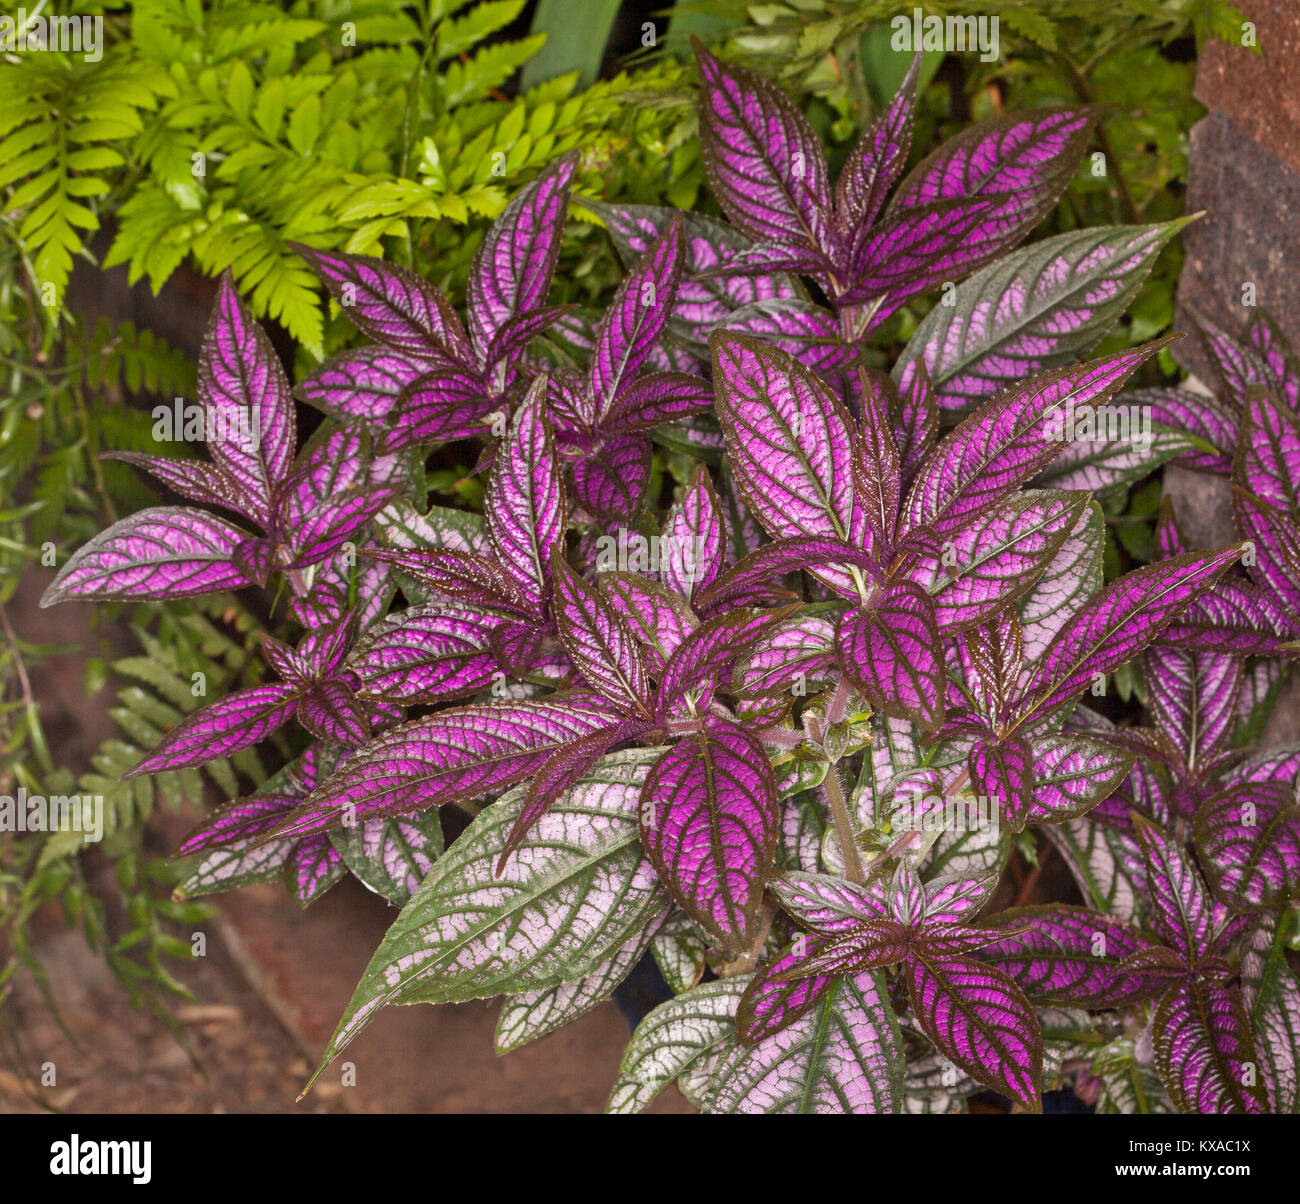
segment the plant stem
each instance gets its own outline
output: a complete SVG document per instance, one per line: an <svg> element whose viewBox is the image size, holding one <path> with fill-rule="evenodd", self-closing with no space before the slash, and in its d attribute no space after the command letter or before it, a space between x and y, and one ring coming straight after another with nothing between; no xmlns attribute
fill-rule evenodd
<svg viewBox="0 0 1300 1204"><path fill-rule="evenodd" d="M839 781L837 769L832 765L828 770L824 785L824 789L844 858L846 878L855 883L862 884L864 880L863 868L853 836L853 831L847 804Z"/></svg>

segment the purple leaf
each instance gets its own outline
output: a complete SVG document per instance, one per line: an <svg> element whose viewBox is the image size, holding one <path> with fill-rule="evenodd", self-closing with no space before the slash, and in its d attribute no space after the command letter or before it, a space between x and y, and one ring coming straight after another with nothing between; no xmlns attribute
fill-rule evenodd
<svg viewBox="0 0 1300 1204"><path fill-rule="evenodd" d="M651 463L651 446L645 435L634 434L609 438L575 463L572 472L575 501L592 515L609 520L628 519L639 507L649 480Z"/></svg>
<svg viewBox="0 0 1300 1204"><path fill-rule="evenodd" d="M1007 934L986 948L980 957L1011 978L1026 995L1037 1002L1061 1006L1106 1009L1123 1007L1136 1003L1163 988L1163 982L1145 983L1140 975L1122 969L1121 962L1140 950L1151 948L1153 943L1134 927L1122 920L1080 907L1054 904L1006 910L984 925Z"/></svg>
<svg viewBox="0 0 1300 1204"><path fill-rule="evenodd" d="M662 538L678 551L661 569L664 583L688 600L711 584L719 575L726 560L726 541L719 500L705 469L701 466L670 511L663 527Z"/></svg>
<svg viewBox="0 0 1300 1204"><path fill-rule="evenodd" d="M298 842L294 847L286 863L284 872L286 884L304 908L322 895L343 876L345 869L341 855L330 842L328 837L323 834Z"/></svg>
<svg viewBox="0 0 1300 1204"><path fill-rule="evenodd" d="M939 557L925 556L905 572L908 578L932 596L938 628L945 632L982 623L1030 590L1049 566L1089 505L1090 496L1059 491L1035 491L1012 495L952 533Z"/></svg>
<svg viewBox="0 0 1300 1204"><path fill-rule="evenodd" d="M1212 652L1190 653L1154 646L1147 651L1145 661L1149 708L1161 728L1173 737L1188 766L1196 766L1227 742L1236 723L1237 702L1242 686L1242 669L1240 658Z"/></svg>
<svg viewBox="0 0 1300 1204"><path fill-rule="evenodd" d="M900 457L902 482L906 484L911 481L931 449L939 428L939 415L937 403L924 361L919 359L904 363L898 376L898 407L893 416L893 427Z"/></svg>
<svg viewBox="0 0 1300 1204"><path fill-rule="evenodd" d="M762 596L775 596L778 591L774 584L787 574L805 569L813 573L834 565L836 574L845 573L851 568L860 570L865 580L874 580L880 573L874 556L835 537L797 535L775 539L743 557L698 595L696 603L700 609L716 609L725 603Z"/></svg>
<svg viewBox="0 0 1300 1204"><path fill-rule="evenodd" d="M843 879L818 874L790 872L780 875L771 882L770 888L784 909L801 924L820 933L832 936L846 935L867 921L889 918L890 913L881 894Z"/></svg>
<svg viewBox="0 0 1300 1204"><path fill-rule="evenodd" d="M550 592L549 567L552 553L563 544L566 516L562 474L544 409L545 379L537 380L515 412L506 438L499 449L484 503L484 517L500 565L522 595L539 608Z"/></svg>
<svg viewBox="0 0 1300 1204"><path fill-rule="evenodd" d="M985 237L989 256L1013 246L1035 226L1061 195L1079 164L1099 114L1095 109L1061 109L1028 110L983 121L949 140L919 163L896 190L887 210L887 216L949 199L994 198L999 206Z"/></svg>
<svg viewBox="0 0 1300 1204"><path fill-rule="evenodd" d="M755 337L776 347L797 359L804 367L828 377L851 359L852 349L845 344L836 315L820 306L799 298L779 298L754 304L735 311L719 327L735 334Z"/></svg>
<svg viewBox="0 0 1300 1204"><path fill-rule="evenodd" d="M724 676L731 663L783 615L737 609L713 617L691 631L671 656L662 675L659 688L658 717L664 718L672 708L681 706L701 683L711 687L715 679Z"/></svg>
<svg viewBox="0 0 1300 1204"><path fill-rule="evenodd" d="M1041 1111L1042 1043L1037 1017L1016 984L1001 971L961 957L918 950L907 964L908 990L915 1018L941 1054L983 1085L1006 1095L1033 1112Z"/></svg>
<svg viewBox="0 0 1300 1204"><path fill-rule="evenodd" d="M564 562L561 548L553 551L551 572L555 587L556 619L559 633L571 661L591 686L625 712L639 711L648 718L651 707L649 687L640 650L622 616L588 583Z"/></svg>
<svg viewBox="0 0 1300 1204"><path fill-rule="evenodd" d="M1112 795L1121 785L1132 768L1133 758L1121 750L1086 736L1067 734L1044 735L1036 734L1029 738L1033 764L1028 821L1038 823L1055 823L1084 814Z"/></svg>
<svg viewBox="0 0 1300 1204"><path fill-rule="evenodd" d="M638 725L615 721L605 728L581 737L555 750L530 779L527 794L519 814L511 829L497 863L496 874L501 875L514 852L537 823L563 795L588 774L600 759L620 742L638 733Z"/></svg>
<svg viewBox="0 0 1300 1204"><path fill-rule="evenodd" d="M815 249L827 246L829 185L821 144L808 121L783 91L755 72L720 62L697 42L693 43L701 77L699 104L701 146L711 189L732 223L750 238Z"/></svg>
<svg viewBox="0 0 1300 1204"><path fill-rule="evenodd" d="M189 832L176 848L173 857L185 857L194 855L214 847L228 847L260 837L271 831L276 825L300 800L292 795L269 793L238 798L213 810Z"/></svg>
<svg viewBox="0 0 1300 1204"><path fill-rule="evenodd" d="M373 429L381 429L406 392L420 378L430 372L430 361L381 345L371 345L350 350L324 362L298 384L296 392L301 399L339 420L362 419L372 424Z"/></svg>
<svg viewBox="0 0 1300 1204"><path fill-rule="evenodd" d="M269 517L273 492L288 472L296 444L296 420L289 382L268 338L241 302L228 272L222 279L215 306L206 329L198 365L198 394L209 416L226 435L207 444L214 461L229 473L263 519Z"/></svg>
<svg viewBox="0 0 1300 1204"><path fill-rule="evenodd" d="M370 734L370 716L349 685L338 680L323 681L305 692L298 704L298 722L318 739L342 745L346 748L360 748Z"/></svg>
<svg viewBox="0 0 1300 1204"><path fill-rule="evenodd" d="M968 764L972 788L977 797L990 799L998 809L1000 826L1014 832L1021 830L1029 820L1036 768L1032 754L1025 740L1015 738L998 741L976 740L969 753Z"/></svg>
<svg viewBox="0 0 1300 1204"><path fill-rule="evenodd" d="M292 248L310 264L353 325L371 338L391 348L421 356L466 362L471 358L464 330L450 303L437 289L408 269L375 258L309 248L293 242Z"/></svg>
<svg viewBox="0 0 1300 1204"><path fill-rule="evenodd" d="M1285 408L1271 394L1253 389L1245 400L1243 420L1234 469L1234 479L1257 497L1270 504L1293 514L1300 511L1297 483L1300 479L1300 418Z"/></svg>
<svg viewBox="0 0 1300 1204"><path fill-rule="evenodd" d="M662 333L670 313L682 271L683 237L680 222L671 224L619 286L597 328L589 372L589 386L599 416L608 415L621 390L628 386Z"/></svg>
<svg viewBox="0 0 1300 1204"><path fill-rule="evenodd" d="M1241 342L1199 314L1191 313L1212 367L1216 371L1223 386L1222 396L1234 407L1239 407L1253 388L1270 388L1270 373L1266 360L1253 347Z"/></svg>
<svg viewBox="0 0 1300 1204"><path fill-rule="evenodd" d="M865 524L855 502L853 459L853 425L845 409L823 383L787 355L752 339L721 333L711 338L718 414L738 488L755 517L774 538L803 535L829 536L865 547ZM817 575L835 588L857 594L849 574L821 572Z"/></svg>
<svg viewBox="0 0 1300 1204"><path fill-rule="evenodd" d="M698 625L698 621L686 600L659 583L636 572L600 572L597 579L600 591L623 618L638 640L652 656L653 662L648 667L653 677L660 679L667 660Z"/></svg>
<svg viewBox="0 0 1300 1204"><path fill-rule="evenodd" d="M1247 782L1226 790L1205 803L1196 815L1195 840L1199 859L1216 894L1236 911L1268 911L1300 894L1300 813L1293 786L1279 782Z"/></svg>
<svg viewBox="0 0 1300 1204"><path fill-rule="evenodd" d="M1007 244L1007 206L1004 198L994 197L976 200L952 199L890 213L862 239L852 264L848 286L839 299L843 305L859 305L869 302L870 326L877 325L895 312L912 297L983 265Z"/></svg>
<svg viewBox="0 0 1300 1204"><path fill-rule="evenodd" d="M322 429L300 452L291 477L285 482L279 502L278 526L294 567L301 567L320 562L358 535L379 512L401 492L398 486L385 483L376 463L370 461L363 431Z"/></svg>
<svg viewBox="0 0 1300 1204"><path fill-rule="evenodd" d="M758 923L764 886L773 866L779 825L779 807L767 755L753 735L733 725L716 725L683 739L657 761L646 778L641 797L640 818L642 844L676 900L706 932L732 949L741 949L751 942Z"/></svg>
<svg viewBox="0 0 1300 1204"><path fill-rule="evenodd" d="M732 227L699 213L684 213L668 208L636 205L612 206L584 198L583 205L601 215L626 267L632 267L674 220L682 221L685 235L685 273L679 287L671 322L675 331L691 341L704 344L711 330L726 320L734 310L764 300L801 297L801 291L790 277L749 271L742 275L698 275L721 268L749 246L747 239Z"/></svg>
<svg viewBox="0 0 1300 1204"><path fill-rule="evenodd" d="M1234 547L1215 554L1190 554L1138 569L1114 581L1068 621L1039 660L1022 695L1030 701L1027 713L1043 713L1088 688L1098 676L1109 673L1133 658L1158 635L1163 626L1179 615L1199 591L1209 588L1240 555L1240 548Z"/></svg>
<svg viewBox="0 0 1300 1204"><path fill-rule="evenodd" d="M1294 411L1300 411L1300 367L1290 347L1270 316L1258 310L1247 327L1247 341L1266 366L1277 394Z"/></svg>
<svg viewBox="0 0 1300 1204"><path fill-rule="evenodd" d="M910 720L930 729L942 724L944 709L944 669L934 609L928 595L916 584L901 582L892 585L872 609L851 609L841 619L836 639L836 650L841 670L863 693L873 706L886 714Z"/></svg>
<svg viewBox="0 0 1300 1204"><path fill-rule="evenodd" d="M786 694L794 683L802 676L811 695L822 678L829 680L834 659L834 622L828 618L802 615L771 628L762 636L737 668L734 678L734 691L744 697L767 697Z"/></svg>
<svg viewBox="0 0 1300 1204"><path fill-rule="evenodd" d="M204 511L181 507L159 507L142 510L116 523L74 553L41 597L42 608L69 599L101 601L122 600L177 599L241 588L253 581L232 559L237 548L249 538L246 532Z"/></svg>
<svg viewBox="0 0 1300 1204"><path fill-rule="evenodd" d="M258 742L287 722L296 709L300 687L287 684L273 683L234 692L185 717L170 730L140 762L122 775L124 780L158 772L195 766L232 753Z"/></svg>
<svg viewBox="0 0 1300 1204"><path fill-rule="evenodd" d="M1254 563L1248 566L1251 577L1276 603L1293 627L1300 612L1300 528L1289 515L1240 488L1233 488L1233 508L1239 531L1253 547Z"/></svg>
<svg viewBox="0 0 1300 1204"><path fill-rule="evenodd" d="M488 643L491 633L501 620L477 608L446 602L413 606L381 621L360 637L347 662L362 680L358 692L363 697L408 705L440 702L476 692L492 685L497 665Z"/></svg>
<svg viewBox="0 0 1300 1204"><path fill-rule="evenodd" d="M1166 1090L1180 1111L1197 1114L1260 1113L1269 1110L1263 1088L1252 1076L1257 1060L1248 1022L1237 991L1203 979L1191 977L1169 992L1154 1011L1152 1030L1156 1064Z"/></svg>
<svg viewBox="0 0 1300 1204"><path fill-rule="evenodd" d="M1146 857L1147 902L1150 908L1146 926L1179 954L1185 965L1194 966L1201 955L1209 950L1215 927L1214 910L1199 873L1179 843L1145 819L1135 817L1136 834Z"/></svg>
<svg viewBox="0 0 1300 1204"><path fill-rule="evenodd" d="M912 139L915 110L915 97L922 58L918 53L914 58L892 102L866 125L843 167L835 185L835 213L837 229L842 239L850 239L855 231L868 229L875 221L890 191L905 166Z"/></svg>
<svg viewBox="0 0 1300 1204"><path fill-rule="evenodd" d="M546 300L558 254L577 157L570 155L557 161L517 194L487 232L472 264L467 289L467 308L471 337L481 360L485 359L494 339L510 319L540 308Z"/></svg>
<svg viewBox="0 0 1300 1204"><path fill-rule="evenodd" d="M385 731L347 761L286 819L278 835L301 836L330 830L349 818L358 823L472 799L503 789L535 773L557 749L608 725L618 716L589 698L577 704L559 695L545 701L471 705L441 712Z"/></svg>
<svg viewBox="0 0 1300 1204"><path fill-rule="evenodd" d="M393 452L413 445L485 435L491 416L501 404L488 394L487 386L477 371L454 366L440 366L418 376L403 389L388 417L389 424L379 437L379 451Z"/></svg>
<svg viewBox="0 0 1300 1204"><path fill-rule="evenodd" d="M601 422L602 429L608 432L630 432L651 430L666 423L678 421L709 410L713 403L713 387L700 377L678 372L655 372L640 377L623 386L613 404Z"/></svg>
<svg viewBox="0 0 1300 1204"><path fill-rule="evenodd" d="M903 511L906 527L929 525L941 536L960 528L974 514L987 508L1040 471L1065 447L1064 441L1052 438L1052 418L1073 409L1104 405L1137 367L1163 346L1156 343L1041 376L1016 386L971 414L933 451L919 470Z"/></svg>
<svg viewBox="0 0 1300 1204"><path fill-rule="evenodd" d="M1236 445L1238 419L1233 411L1216 399L1188 389L1150 388L1131 390L1121 395L1120 403L1149 408L1152 422L1180 431L1211 445L1212 451L1198 449L1181 454L1175 462L1186 468L1229 475L1232 465L1231 451Z"/></svg>
<svg viewBox="0 0 1300 1204"><path fill-rule="evenodd" d="M248 500L233 478L222 467L195 459L179 460L132 452L107 452L101 454L100 459L110 459L134 465L150 473L170 489L188 499L218 506L257 521L262 508Z"/></svg>
<svg viewBox="0 0 1300 1204"><path fill-rule="evenodd" d="M736 1025L740 1041L745 1045L755 1045L768 1039L802 1017L825 995L833 980L829 975L798 977L797 970L808 958L817 956L830 942L816 936L809 938L800 938L769 965L760 968L746 988L737 1008Z"/></svg>
<svg viewBox="0 0 1300 1204"><path fill-rule="evenodd" d="M366 554L398 570L440 594L531 618L538 617L533 606L519 592L514 582L495 561L477 553L440 548L397 551L384 548L369 548Z"/></svg>

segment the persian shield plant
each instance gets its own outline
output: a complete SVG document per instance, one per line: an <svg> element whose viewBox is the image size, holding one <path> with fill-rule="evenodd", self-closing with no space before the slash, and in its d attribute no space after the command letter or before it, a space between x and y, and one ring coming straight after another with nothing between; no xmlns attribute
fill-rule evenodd
<svg viewBox="0 0 1300 1204"><path fill-rule="evenodd" d="M136 773L175 771L289 731L297 755L266 783L213 812L183 844L189 895L281 876L306 904L348 871L401 907L330 1040L314 1080L384 1005L502 997L496 1040L506 1051L588 1012L650 955L674 993L637 1025L610 1094L611 1111L639 1111L673 1081L704 1112L927 1112L990 1090L1028 1111L1066 1082L1106 1110L1266 1111L1295 1107L1296 980L1287 959L1299 862L1294 753L1251 757L1233 744L1258 659L1291 654L1281 617L1264 633L1249 617L1282 612L1296 590L1295 497L1278 494L1295 418L1249 402L1236 470L1253 540L1269 518L1276 579L1239 563L1252 544L1193 552L1165 522L1155 562L1103 580L1104 514L1092 494L1141 478L1173 456L1211 456L1206 438L1177 429L1170 406L1144 446L1062 436L1062 415L1103 416L1162 341L1089 359L1178 225L1082 230L1015 249L1060 195L1089 143L1091 110L1035 110L974 126L908 171L917 69L857 144L833 187L812 126L776 85L699 50L701 133L712 194L727 219L571 197L573 160L559 160L520 192L485 236L471 270L464 318L427 280L378 259L300 248L348 317L372 342L326 361L297 386L328 418L299 448L290 386L266 339L226 281L205 342L198 393L207 411L258 423L259 440L214 442L202 467L133 458L193 502L123 518L64 564L45 601L180 598L224 589L273 587L288 607L288 629L263 644L272 680L214 701L170 729ZM601 315L548 303L571 200L601 216L629 269ZM428 506L424 460L435 444L475 439L486 484L481 514ZM1082 904L1008 907L1010 858L1058 848L1077 877ZM1152 723L1119 726L1082 702L1140 658ZM871 338L888 316L938 290L953 300L930 311L887 373ZM438 813L450 807L470 818L447 848ZM1215 616L1230 612L1244 634L1213 646Z"/></svg>

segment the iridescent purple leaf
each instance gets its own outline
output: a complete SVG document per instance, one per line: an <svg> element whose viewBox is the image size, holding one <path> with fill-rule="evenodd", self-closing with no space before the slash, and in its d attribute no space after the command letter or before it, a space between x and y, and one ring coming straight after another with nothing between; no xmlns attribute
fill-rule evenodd
<svg viewBox="0 0 1300 1204"><path fill-rule="evenodd" d="M477 692L491 685L497 666L487 641L502 619L471 606L444 601L431 605L416 605L400 611L376 624L360 638L349 657L348 665L361 679L359 695L405 705L435 703Z"/></svg>
<svg viewBox="0 0 1300 1204"><path fill-rule="evenodd" d="M450 303L437 289L408 269L376 258L310 248L295 243L290 246L310 264L351 322L371 338L393 349L425 356L437 356L457 361L469 361L469 349L463 328Z"/></svg>
<svg viewBox="0 0 1300 1204"><path fill-rule="evenodd" d="M1051 438L1053 420L1066 411L1104 404L1121 386L1130 373L1162 346L1157 343L1073 367L1058 370L1013 387L969 416L944 439L921 466L902 512L907 527L928 525L941 535L960 528L972 515L990 506L1041 470L1063 450L1065 442Z"/></svg>
<svg viewBox="0 0 1300 1204"><path fill-rule="evenodd" d="M133 452L104 452L100 458L124 462L149 472L171 490L190 500L216 505L257 521L260 507L246 498L232 476L219 466L195 459L180 460Z"/></svg>
<svg viewBox="0 0 1300 1204"><path fill-rule="evenodd" d="M1191 966L1209 948L1215 925L1214 910L1200 874L1179 842L1145 819L1135 818L1136 835L1146 856L1147 903L1151 912L1146 918L1146 926L1179 954L1185 964Z"/></svg>
<svg viewBox="0 0 1300 1204"><path fill-rule="evenodd" d="M771 963L760 968L747 986L736 1010L736 1028L741 1044L755 1045L767 1040L805 1015L826 993L832 982L830 975L799 975L798 970L809 958L818 956L830 943L825 937L801 935Z"/></svg>
<svg viewBox="0 0 1300 1204"><path fill-rule="evenodd" d="M294 847L285 865L284 874L286 885L302 906L306 907L322 895L347 872L341 856L325 834L320 834L298 842Z"/></svg>
<svg viewBox="0 0 1300 1204"><path fill-rule="evenodd" d="M753 514L774 538L799 535L831 536L865 547L865 523L855 504L853 460L853 423L843 406L821 381L787 355L757 341L720 332L711 339L718 415L726 439L730 463L740 491ZM817 575L837 588L857 592L848 574L822 572Z"/></svg>
<svg viewBox="0 0 1300 1204"><path fill-rule="evenodd" d="M755 72L720 62L696 41L694 47L701 78L699 102L701 148L712 191L734 226L756 241L770 240L798 247L818 248L827 246L829 185L822 147L810 123L782 90Z"/></svg>
<svg viewBox="0 0 1300 1204"><path fill-rule="evenodd" d="M1146 984L1139 975L1122 970L1121 963L1135 952L1152 947L1152 942L1133 926L1121 920L1081 907L1053 904L1008 910L985 922L985 926L1007 934L984 949L980 956L1012 979L1035 1002L1066 1006L1106 1009L1123 1007L1141 1001L1164 984Z"/></svg>
<svg viewBox="0 0 1300 1204"><path fill-rule="evenodd" d="M1210 445L1212 450L1198 449L1184 453L1177 460L1178 465L1192 469L1226 475L1231 472L1232 463L1231 450L1236 446L1238 419L1234 412L1217 399L1186 388L1147 388L1128 391L1120 395L1119 404L1148 408L1152 423L1177 430Z"/></svg>
<svg viewBox="0 0 1300 1204"><path fill-rule="evenodd" d="M1155 1009L1152 1030L1156 1064L1165 1088L1180 1111L1193 1114L1260 1113L1268 1111L1268 1103L1255 1071L1257 1060L1248 1022L1237 991L1201 978L1189 978L1167 994Z"/></svg>
<svg viewBox="0 0 1300 1204"><path fill-rule="evenodd" d="M349 350L323 363L299 382L295 393L305 401L341 421L360 418L373 424L379 429L412 385L431 370L430 361L381 345L371 345Z"/></svg>
<svg viewBox="0 0 1300 1204"><path fill-rule="evenodd" d="M680 223L673 223L621 283L597 327L589 371L589 388L600 417L609 417L620 392L629 386L667 323L682 271L683 237Z"/></svg>
<svg viewBox="0 0 1300 1204"><path fill-rule="evenodd" d="M906 576L932 596L938 628L945 632L982 623L1030 590L1051 564L1072 530L1076 527L1090 501L1088 495L1054 491L1033 491L1012 495L952 533L939 557L922 556L916 565L906 570Z"/></svg>
<svg viewBox="0 0 1300 1204"><path fill-rule="evenodd" d="M941 644L933 606L927 593L914 583L900 582L892 585L872 609L851 609L841 619L836 640L836 651L841 670L863 693L874 708L932 729L942 724L945 702Z"/></svg>
<svg viewBox="0 0 1300 1204"><path fill-rule="evenodd" d="M599 573L597 580L601 592L623 618L638 640L652 657L648 667L655 679L660 679L666 662L699 622L685 599L652 579L638 573L613 571Z"/></svg>
<svg viewBox="0 0 1300 1204"><path fill-rule="evenodd" d="M873 555L833 536L795 535L770 541L740 559L697 596L696 603L699 608L714 610L726 603L761 597L790 596L778 586L784 575L806 569L811 572L825 571L829 566L845 566L833 570L838 574L857 570L865 581L878 578L880 569Z"/></svg>
<svg viewBox="0 0 1300 1204"><path fill-rule="evenodd" d="M1055 734L1035 734L1028 739L1033 764L1028 821L1035 823L1057 823L1084 814L1116 792L1133 767L1133 757L1122 750L1087 736L1059 733Z"/></svg>
<svg viewBox="0 0 1300 1204"><path fill-rule="evenodd" d="M215 462L227 471L263 516L269 516L273 491L286 475L295 452L296 418L288 380L269 340L237 295L229 272L222 279L215 306L206 329L198 364L198 395L220 436L206 445Z"/></svg>
<svg viewBox="0 0 1300 1204"><path fill-rule="evenodd" d="M708 411L713 406L713 390L709 382L700 377L678 372L657 372L644 375L624 386L601 424L604 430L625 432L646 431Z"/></svg>
<svg viewBox="0 0 1300 1204"><path fill-rule="evenodd" d="M990 254L1015 246L1055 203L1074 174L1099 115L1097 109L1044 109L1021 111L981 122L944 143L913 169L892 196L886 215L948 199L996 198L1000 206L988 236Z"/></svg>
<svg viewBox="0 0 1300 1204"><path fill-rule="evenodd" d="M890 104L866 125L846 160L835 185L835 218L841 239L849 239L857 231L866 229L873 225L890 191L905 166L912 139L915 110L915 97L921 61L919 53L914 58Z"/></svg>
<svg viewBox="0 0 1300 1204"><path fill-rule="evenodd" d="M1158 635L1162 627L1180 614L1199 591L1212 587L1220 575L1240 556L1240 549L1235 547L1213 554L1189 554L1142 568L1116 579L1066 623L1036 665L1023 693L1032 713L1042 713L1086 689L1101 675L1106 675L1133 658Z"/></svg>
<svg viewBox="0 0 1300 1204"><path fill-rule="evenodd" d="M682 739L656 762L646 779L641 801L640 826L644 848L681 907L712 936L734 950L750 943L759 920L763 891L774 861L779 824L779 807L767 754L754 737L739 727L719 724Z"/></svg>
<svg viewBox="0 0 1300 1204"><path fill-rule="evenodd" d="M1244 413L1233 477L1255 496L1274 506L1292 513L1300 512L1297 484L1300 480L1300 419L1266 391L1254 390L1244 399Z"/></svg>
<svg viewBox="0 0 1300 1204"><path fill-rule="evenodd" d="M289 720L296 708L300 687L280 683L272 683L232 693L187 716L174 726L140 762L122 774L124 780L158 772L199 765L257 743Z"/></svg>
<svg viewBox="0 0 1300 1204"><path fill-rule="evenodd" d="M784 909L801 924L818 932L834 936L848 934L865 921L887 918L890 913L882 894L844 879L821 874L786 872L773 879L770 888Z"/></svg>
<svg viewBox="0 0 1300 1204"><path fill-rule="evenodd" d="M648 439L642 434L610 437L575 463L572 470L573 499L593 516L608 520L625 520L635 513L643 498L650 476L652 447Z"/></svg>
<svg viewBox="0 0 1300 1204"><path fill-rule="evenodd" d="M1279 782L1247 782L1225 791L1208 800L1197 812L1194 838L1199 859L1216 894L1237 911L1270 910L1300 894L1300 812L1292 786Z"/></svg>
<svg viewBox="0 0 1300 1204"><path fill-rule="evenodd" d="M249 538L247 533L224 520L200 510L181 507L157 507L140 511L112 525L74 553L41 597L42 608L69 599L101 601L122 600L177 599L241 588L254 582L231 560L237 548Z"/></svg>
<svg viewBox="0 0 1300 1204"><path fill-rule="evenodd" d="M591 686L625 712L640 711L648 716L651 705L649 687L640 650L623 617L603 598L597 589L582 578L564 562L561 548L553 551L551 573L555 588L556 620L560 636L571 661Z"/></svg>
<svg viewBox="0 0 1300 1204"><path fill-rule="evenodd" d="M476 371L453 366L441 366L416 377L403 389L387 419L387 425L377 437L377 450L391 453L418 444L481 436L487 433L491 417L500 407L500 403L490 396L486 383Z"/></svg>
<svg viewBox="0 0 1300 1204"><path fill-rule="evenodd" d="M538 822L564 794L588 774L599 760L615 746L640 731L639 725L616 721L603 729L593 732L555 750L530 778L524 802L506 840L495 870L498 876L503 872L511 856Z"/></svg>
<svg viewBox="0 0 1300 1204"><path fill-rule="evenodd" d="M467 309L471 338L481 359L485 358L496 335L511 318L542 307L549 291L567 212L576 156L570 155L557 161L517 194L487 232L472 264L467 289Z"/></svg>
<svg viewBox="0 0 1300 1204"><path fill-rule="evenodd" d="M566 521L563 476L544 408L545 380L537 380L516 410L506 437L498 450L484 504L486 524L499 564L524 596L540 607L549 592L549 565L553 551L563 543Z"/></svg>
<svg viewBox="0 0 1300 1204"><path fill-rule="evenodd" d="M1003 972L963 957L918 951L906 965L908 988L914 1017L942 1055L982 1084L1013 1099L1032 1112L1041 1111L1042 1045L1038 1019L1016 984Z"/></svg>
<svg viewBox="0 0 1300 1204"><path fill-rule="evenodd" d="M697 592L709 586L719 575L726 560L726 540L719 500L706 470L701 466L670 510L664 525L661 538L677 551L661 569L664 583L688 600Z"/></svg>
<svg viewBox="0 0 1300 1204"><path fill-rule="evenodd" d="M505 788L537 771L553 751L609 724L616 715L591 699L576 705L559 696L540 702L526 701L468 705L409 722L381 733L323 782L285 821L281 834L295 836L329 830L349 818L358 823L470 799Z"/></svg>

